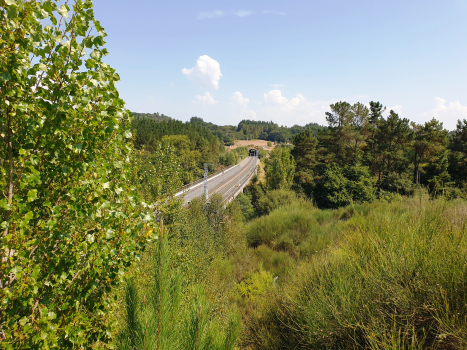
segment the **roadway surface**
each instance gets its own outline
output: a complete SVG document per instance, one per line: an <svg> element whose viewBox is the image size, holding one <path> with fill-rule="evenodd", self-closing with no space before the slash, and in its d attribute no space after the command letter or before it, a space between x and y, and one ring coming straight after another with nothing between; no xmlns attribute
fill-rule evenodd
<svg viewBox="0 0 467 350"><path fill-rule="evenodd" d="M208 196L211 197L214 193L218 193L222 194L224 200L235 193L244 182L248 180L251 174L255 169L257 164L257 157L248 157L238 165L229 169L223 173L219 173L208 178ZM204 192L204 181L189 188L179 196L184 196L184 204L187 205L193 198L203 196Z"/></svg>

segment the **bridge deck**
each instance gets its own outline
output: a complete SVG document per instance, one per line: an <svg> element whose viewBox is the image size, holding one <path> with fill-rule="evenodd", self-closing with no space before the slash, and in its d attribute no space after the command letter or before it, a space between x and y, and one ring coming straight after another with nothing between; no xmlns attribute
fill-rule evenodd
<svg viewBox="0 0 467 350"><path fill-rule="evenodd" d="M208 178L208 194L210 198L215 193L219 193L223 195L224 200L233 194L248 181L257 164L257 157L248 157L238 165L229 169L223 173L217 174ZM184 202L186 206L193 198L202 196L204 193L204 182L201 182L188 189L184 193L180 193L180 195L184 195Z"/></svg>

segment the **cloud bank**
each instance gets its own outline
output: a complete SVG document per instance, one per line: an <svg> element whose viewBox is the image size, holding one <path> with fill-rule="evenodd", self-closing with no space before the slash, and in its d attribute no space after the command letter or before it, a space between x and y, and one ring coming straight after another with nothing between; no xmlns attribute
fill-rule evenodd
<svg viewBox="0 0 467 350"><path fill-rule="evenodd" d="M264 100L262 112L265 118L273 120L283 125L291 126L294 124L305 124L315 122L322 125L326 125L325 112L329 110L329 101L310 101L301 94L298 94L292 98L285 97L280 90L272 90L267 93L264 93Z"/></svg>
<svg viewBox="0 0 467 350"><path fill-rule="evenodd" d="M447 103L447 101L439 97L434 98L435 103L435 107L433 109L422 114L423 119L426 121L430 120L434 118L443 123L444 128L451 130L456 129L457 122L460 118L460 120L467 119L467 106L461 105L460 101L458 101Z"/></svg>

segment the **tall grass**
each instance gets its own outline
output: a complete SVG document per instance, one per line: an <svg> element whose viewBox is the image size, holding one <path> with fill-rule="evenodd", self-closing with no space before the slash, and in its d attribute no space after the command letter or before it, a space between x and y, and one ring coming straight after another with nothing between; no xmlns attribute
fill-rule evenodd
<svg viewBox="0 0 467 350"><path fill-rule="evenodd" d="M268 215L252 220L247 226L247 242L250 247L257 247L265 245L274 250L287 252L296 258L310 256L322 250L330 244L340 231L345 220L349 219L357 213L363 215L367 215L373 207L369 204L365 204L352 206L335 210L320 210L314 207L311 202L303 199L295 199L291 204L277 208Z"/></svg>
<svg viewBox="0 0 467 350"><path fill-rule="evenodd" d="M429 201L420 197L396 203L375 203L365 216L355 211L350 219L342 224L338 243L314 257L308 262L299 264L291 281L274 295L269 295L247 322L243 342L244 347L255 349L465 349L467 345L467 202L447 202L443 200ZM270 225L272 232L281 232L274 225ZM295 218L299 209L295 208L290 217ZM288 220L285 211L280 219ZM280 233L268 237L276 240Z"/></svg>

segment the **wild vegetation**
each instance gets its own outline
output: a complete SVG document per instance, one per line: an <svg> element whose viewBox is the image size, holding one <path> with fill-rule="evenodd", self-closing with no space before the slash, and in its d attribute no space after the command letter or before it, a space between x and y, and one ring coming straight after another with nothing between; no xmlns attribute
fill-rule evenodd
<svg viewBox="0 0 467 350"><path fill-rule="evenodd" d="M467 239L467 121L459 121L455 131L447 132L436 119L419 126L399 117L393 110L384 118L382 104L372 101L369 106L336 102L326 114L329 126L280 127L271 122L242 121L238 127L217 126L194 116L187 124L159 114L128 113L114 86L120 77L103 60L105 31L94 17L91 0L70 2L0 0L0 142L1 230L0 245L0 347L6 349L80 348L157 349L426 349L463 349L467 347ZM234 164L249 153L246 147L226 151L225 144L235 137L294 143L261 152L265 178L257 178L226 208L220 196L194 199L187 208L173 195L181 186L199 177L205 162L214 170Z"/></svg>
<svg viewBox="0 0 467 350"><path fill-rule="evenodd" d="M399 117L392 109L387 117L382 116L385 109L380 102L370 102L370 108L360 103L352 105L346 102L338 102L330 106L332 112L326 112L328 127L320 131L315 138L309 130L300 134L294 138L294 147L291 153L296 163L295 189L314 199L317 205L322 208L335 208L355 202L366 202L390 192L408 196L413 193L413 186L424 185L432 196L443 194L449 197L465 197L467 188L467 173L458 170L464 169L467 156L467 120L459 121L456 130L449 132L443 128L442 123L434 119L421 125Z"/></svg>

